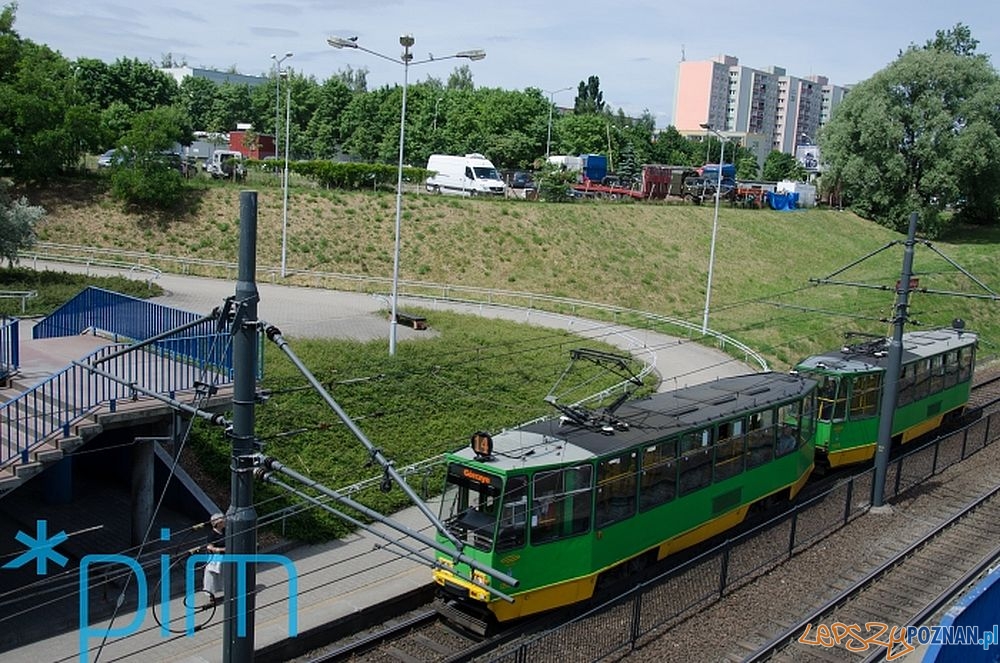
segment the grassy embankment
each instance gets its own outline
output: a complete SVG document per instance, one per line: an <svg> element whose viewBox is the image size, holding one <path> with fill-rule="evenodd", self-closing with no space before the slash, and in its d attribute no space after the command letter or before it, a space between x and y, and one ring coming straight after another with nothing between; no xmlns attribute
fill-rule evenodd
<svg viewBox="0 0 1000 663"><path fill-rule="evenodd" d="M400 278L563 296L701 322L713 212L712 206L620 203L541 204L517 200L465 200L424 195L405 196ZM720 213L709 325L757 348L780 370L809 354L839 344L845 331L886 332L889 327L877 319L890 316L903 253L902 237L844 211L825 210L781 212L723 208ZM434 313L440 339L401 346L395 361L386 356L384 343L366 344L301 342L300 354L380 449L403 464L461 444L476 429L493 430L540 413L540 399L562 369L572 340L556 338L551 332L503 326L493 322ZM238 240L239 188L213 184L194 194L185 215L149 218L126 215L92 184L33 192L32 200L50 210L39 230L41 240L234 262ZM293 186L289 203L289 268L391 277L395 202L393 193L348 193ZM258 422L268 453L332 486L341 486L376 472L365 464L364 451L315 397L303 391L277 396L261 407ZM995 354L1000 313L995 302L917 293L912 300L911 315L927 325L942 325L959 316L983 335L983 353ZM999 287L1000 268L994 259L998 230L966 232L933 245L989 286ZM282 192L266 179L249 185L258 189L258 267L280 264ZM921 287L958 292L982 292L974 284L924 245L917 245L915 267ZM810 283L810 279L830 274L893 242L901 242L839 275L838 280L887 286L887 291ZM285 361L268 351L268 387L278 390L302 385ZM217 473L227 473L224 439L206 435ZM296 534L313 538L335 531L310 519L296 526ZM316 279L297 276L289 280L312 285ZM280 432L306 428L289 437Z"/></svg>

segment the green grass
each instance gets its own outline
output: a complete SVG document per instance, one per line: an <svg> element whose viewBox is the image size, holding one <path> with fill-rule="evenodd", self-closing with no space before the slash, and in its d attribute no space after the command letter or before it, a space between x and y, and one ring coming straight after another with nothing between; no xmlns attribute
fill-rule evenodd
<svg viewBox="0 0 1000 663"><path fill-rule="evenodd" d="M542 400L567 368L570 349L582 346L614 352L609 345L582 340L562 331L440 311L415 311L426 315L438 337L399 344L395 358L388 357L385 340L369 342L291 340L290 347L376 447L400 467L464 446L476 430L495 431L556 411ZM266 454L334 489L381 474L370 462L366 450L315 391L284 354L271 344L265 351L266 376L262 386L273 393L256 411L256 431ZM221 483L229 480L229 442L220 431L198 426L193 446L202 463ZM287 536L314 542L344 535L351 528L318 508L289 520ZM592 364L574 368L564 385L574 388L559 400L568 403L616 383L619 379ZM360 499L369 506L388 513L409 503L397 487L392 492L368 491ZM264 487L258 493L259 512L267 514L290 503L276 488ZM431 492L441 489L441 477L435 474L427 486Z"/></svg>
<svg viewBox="0 0 1000 663"><path fill-rule="evenodd" d="M90 277L85 275L50 271L37 271L24 268L0 269L0 291L36 291L38 296L25 300L25 311L21 312L21 301L17 299L0 298L0 315L19 317L31 317L49 314L88 286L94 286L140 298L154 297L163 293L162 288L154 283L147 283L121 277Z"/></svg>
<svg viewBox="0 0 1000 663"><path fill-rule="evenodd" d="M701 325L714 211L711 205L579 202L555 204L406 194L400 263L402 279L555 295L683 319ZM776 370L785 370L803 357L840 345L846 331L888 333L906 238L845 211L825 209L780 212L723 207L719 213L709 325L762 352ZM473 431L514 424L544 410L540 400L566 361L564 346L548 358L501 354L509 337L552 334L493 321L466 320L447 331L449 317L433 311L433 325L442 331L441 339L401 345L396 361L388 362L384 341L366 345L297 343L306 364L328 383L369 375L386 375L369 385L337 386L332 393L386 454L402 464L463 443ZM240 187L226 183L205 187L192 214L163 226L101 207L103 198L92 194L79 205L66 205L56 188L30 196L33 204L43 204L50 214L38 229L42 240L105 245L109 236L121 247L235 262ZM391 277L395 195L391 192L338 192L301 188L293 183L290 193L288 263L291 268ZM1000 342L1000 301L939 293L989 294L938 251L994 291L1000 291L999 228L955 228L931 247L919 242L914 249L914 269L923 290L912 295L907 328L941 326L960 316L980 337L980 357L996 356ZM326 429L280 438L276 434L329 414L318 400L300 394L276 396L260 407L258 421L269 452L300 471L317 474L330 486L343 486L376 473L366 462L359 443L343 436L343 426L330 418ZM258 213L258 266L280 264L282 209L280 187L261 186ZM280 367L286 360L269 351L267 381L280 387L303 382ZM218 452L212 455L228 482L225 440L208 435ZM294 526L301 536L332 532L311 521ZM615 321L646 326L640 315L617 314ZM575 314L570 305L536 304ZM438 366L465 366L465 370L438 372ZM465 365L451 359L458 351L468 355ZM540 376L525 375L536 365L546 367ZM178 238L217 237L209 243ZM314 279L303 278L298 285L314 285ZM820 282L836 272L835 283ZM670 377L670 365L658 368Z"/></svg>

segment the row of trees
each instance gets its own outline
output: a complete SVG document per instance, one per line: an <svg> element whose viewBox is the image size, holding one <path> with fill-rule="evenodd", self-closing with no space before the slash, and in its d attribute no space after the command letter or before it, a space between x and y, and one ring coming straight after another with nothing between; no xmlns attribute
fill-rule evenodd
<svg viewBox="0 0 1000 663"><path fill-rule="evenodd" d="M46 46L23 39L14 31L15 5L8 5L0 15L0 94L5 102L0 110L0 158L19 178L36 179L78 166L82 154L99 152L123 142L135 127L149 124L142 116L165 107L176 109L177 142L187 142L193 129L220 132L233 130L238 122L250 122L258 133L275 133L276 115L283 124L285 96L290 92L290 150L294 159L330 159L344 155L370 162L394 163L398 155L398 125L402 91L399 84L368 90L366 70L345 68L323 82L294 72L277 82L272 69L263 85L217 84L203 78L187 77L179 84L152 64L122 58L112 64L84 57L71 62ZM540 89L509 90L475 87L469 66L458 67L443 81L432 76L408 86L406 161L420 167L431 153L484 152L501 168L527 168L546 153L550 104ZM638 119L611 112L601 100L600 80L593 76L580 87L573 112L554 114L551 153L561 154L608 153L613 162L701 165L706 146L693 144L671 129L656 135L654 119L648 112ZM756 177L756 161L746 164ZM716 155L718 144L708 147ZM174 64L168 55L163 64Z"/></svg>
<svg viewBox="0 0 1000 663"><path fill-rule="evenodd" d="M111 64L85 57L71 62L49 48L21 38L14 30L16 4L0 11L0 166L19 180L41 179L78 167L82 156L118 144L153 152L191 141L193 130L229 131L239 122L250 122L258 133L274 133L277 105L290 93L290 151L295 159L334 159L343 155L373 163L394 163L398 155L398 126L402 89L397 85L368 90L366 69L344 69L322 82L296 73L276 81L273 70L262 85L220 84L189 76L179 85L152 64L122 58ZM911 45L894 62L854 88L818 137L824 160L823 189L865 217L902 230L910 210L921 210L925 234L935 235L949 210L968 223L993 224L1000 213L1000 78L965 25L959 24L921 46ZM530 168L546 153L550 104L540 89L509 90L475 87L468 65L455 69L444 82L431 76L408 87L405 161L419 168L431 153L484 152L501 168ZM698 166L720 150L717 141L691 142L671 127L657 133L651 113L633 119L607 108L596 75L580 83L572 112L556 113L552 121L552 154L606 153L620 176L635 175L643 162ZM738 178L782 179L802 172L791 156L773 151L762 165L746 150L731 144L726 148L727 162L736 163ZM142 177L134 176L125 189L142 192Z"/></svg>

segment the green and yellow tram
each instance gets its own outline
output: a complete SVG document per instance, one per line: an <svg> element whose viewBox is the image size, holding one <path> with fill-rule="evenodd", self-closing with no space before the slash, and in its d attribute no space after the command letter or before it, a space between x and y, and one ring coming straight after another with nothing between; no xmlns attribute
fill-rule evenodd
<svg viewBox="0 0 1000 663"><path fill-rule="evenodd" d="M613 419L599 420L565 417L534 423L493 436L478 432L469 448L450 454L440 518L464 546L464 554L519 581L515 589L440 552L433 575L443 597L459 602L466 612L492 616L501 622L590 599L600 578L691 546L742 522L752 504L770 497L795 497L813 468L816 381L800 376L772 372L731 377L631 401L616 409ZM485 588L497 589L513 602L497 598Z"/></svg>
<svg viewBox="0 0 1000 663"><path fill-rule="evenodd" d="M882 393L888 361L889 338L878 338L805 359L797 365L796 371L820 382L815 422L817 465L835 467L871 460L875 455L882 407ZM973 375L978 336L957 327L904 333L902 339L902 363L892 428L893 443L905 443L940 426L947 416L961 415L968 403Z"/></svg>

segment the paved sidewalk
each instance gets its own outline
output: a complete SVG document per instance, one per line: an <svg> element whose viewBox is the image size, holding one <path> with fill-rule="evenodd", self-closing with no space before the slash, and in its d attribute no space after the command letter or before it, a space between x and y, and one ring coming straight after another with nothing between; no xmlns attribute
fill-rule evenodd
<svg viewBox="0 0 1000 663"><path fill-rule="evenodd" d="M390 598L422 590L430 585L430 569L385 547L385 541L367 532L322 545L302 546L284 554L293 562L298 579L296 623L300 636L338 620L344 620ZM134 597L113 625L119 630L142 618L135 634L108 637L102 646L101 623L96 620L82 641L79 628L65 627L61 634L1 653L4 661L94 661L100 647L100 661L172 661L187 663L222 661L222 611L198 614L208 622L191 636L162 633L150 613L136 615ZM748 372L748 367L724 354L695 343L647 331L537 311L420 301L412 304L427 308L445 308L574 331L585 337L597 337L654 363L667 388ZM369 340L389 337L385 299L368 295L259 283L259 317L280 328L288 338L324 337ZM281 566L268 565L259 570L255 638L257 650L278 644L288 637L290 612L288 574ZM235 292L235 282L164 274L157 281L167 292L153 301L199 313L207 313ZM429 524L415 507L394 516L413 528L430 535ZM74 265L39 263L39 268L114 274L119 271ZM419 331L400 326L397 340L405 342L433 334L433 330ZM183 608L177 599L170 605L176 629L183 630ZM151 586L149 603L160 601ZM81 644L91 651L81 656ZM265 660L282 660L269 655ZM137 276L121 269L123 275Z"/></svg>

